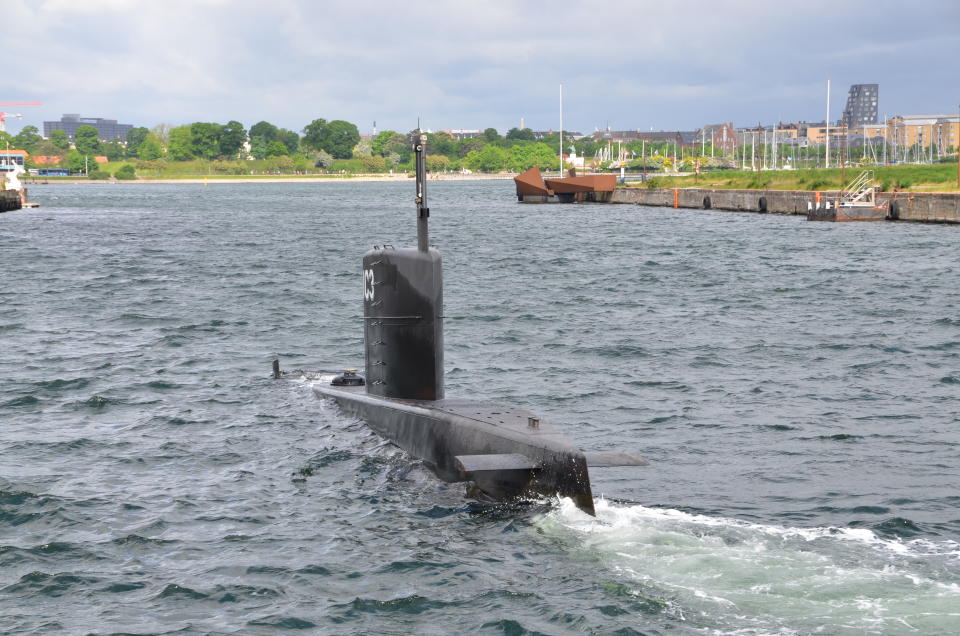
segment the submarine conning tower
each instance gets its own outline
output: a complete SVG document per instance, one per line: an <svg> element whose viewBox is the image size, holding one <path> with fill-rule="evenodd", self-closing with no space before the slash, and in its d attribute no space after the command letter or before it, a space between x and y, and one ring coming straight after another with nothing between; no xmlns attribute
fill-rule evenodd
<svg viewBox="0 0 960 636"><path fill-rule="evenodd" d="M368 394L391 398L437 400L443 397L442 261L440 253L429 246L428 227L429 209L426 202L425 135L417 131L413 141L416 160L417 248L396 248L387 245L374 247L363 257L366 384Z"/></svg>

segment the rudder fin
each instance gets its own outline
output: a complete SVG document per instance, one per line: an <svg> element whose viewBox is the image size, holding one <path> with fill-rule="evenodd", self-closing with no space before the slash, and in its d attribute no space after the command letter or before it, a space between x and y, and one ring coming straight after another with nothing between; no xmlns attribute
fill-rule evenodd
<svg viewBox="0 0 960 636"><path fill-rule="evenodd" d="M587 466L591 468L596 468L626 466L644 466L649 465L649 462L641 457L618 451L599 451L597 452L585 452Z"/></svg>
<svg viewBox="0 0 960 636"><path fill-rule="evenodd" d="M457 469L465 473L469 473L493 471L512 471L523 470L527 471L535 469L540 466L524 455L520 454L483 454L479 455L459 455L454 458Z"/></svg>

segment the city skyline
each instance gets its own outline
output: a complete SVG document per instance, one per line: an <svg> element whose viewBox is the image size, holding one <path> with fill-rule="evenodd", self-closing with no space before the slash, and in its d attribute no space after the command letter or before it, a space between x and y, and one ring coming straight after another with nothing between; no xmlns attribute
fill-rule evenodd
<svg viewBox="0 0 960 636"><path fill-rule="evenodd" d="M2 100L39 100L44 105L9 109L24 116L7 122L11 132L74 112L147 126L237 119L248 126L261 119L296 131L316 117L350 120L368 134L376 120L378 129L411 130L419 119L430 129L495 127L502 133L524 121L531 129L559 129L559 84L564 83L564 127L588 133L595 129L688 130L729 120L741 127L779 121L823 121L827 78L832 79L831 121L841 119L848 88L854 84L881 84L879 118L908 113L956 111L960 100L960 70L944 59L960 47L960 6L948 2L918 1L905 11L895 2L807 3L802 10L762 2L689 3L681 7L628 3L624 8L578 3L506 3L403 8L391 3L325 3L322 7L297 0L276 0L267 11L261 2L220 0L176 1L154 6L123 0L94 0L81 4L57 0L8 0L4 8L9 44L26 63L0 80Z"/></svg>

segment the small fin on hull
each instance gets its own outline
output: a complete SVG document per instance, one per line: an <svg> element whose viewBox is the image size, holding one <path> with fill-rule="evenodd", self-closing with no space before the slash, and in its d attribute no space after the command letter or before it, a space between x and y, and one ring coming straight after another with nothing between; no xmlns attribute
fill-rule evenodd
<svg viewBox="0 0 960 636"><path fill-rule="evenodd" d="M604 451L602 452L588 452L584 453L588 467L593 468L628 466L644 466L649 465L649 462L641 457L617 451Z"/></svg>
<svg viewBox="0 0 960 636"><path fill-rule="evenodd" d="M538 468L537 464L524 455L518 454L485 454L481 455L463 455L455 456L456 467L462 472L469 473L493 471L532 470Z"/></svg>

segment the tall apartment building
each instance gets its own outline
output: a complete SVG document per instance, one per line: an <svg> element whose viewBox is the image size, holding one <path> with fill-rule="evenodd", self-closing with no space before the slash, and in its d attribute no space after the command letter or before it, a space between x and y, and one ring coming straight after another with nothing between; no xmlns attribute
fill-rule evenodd
<svg viewBox="0 0 960 636"><path fill-rule="evenodd" d="M855 84L850 87L846 104L841 122L849 129L861 127L865 124L875 124L879 123L878 114L878 100L879 84Z"/></svg>
<svg viewBox="0 0 960 636"><path fill-rule="evenodd" d="M126 141L128 134L134 125L124 124L119 124L117 120L97 118L84 118L77 114L64 114L60 121L47 121L43 122L45 137L49 138L51 132L55 130L64 130L70 139L74 139L76 130L80 125L90 125L97 129L100 141L108 141L116 139Z"/></svg>

